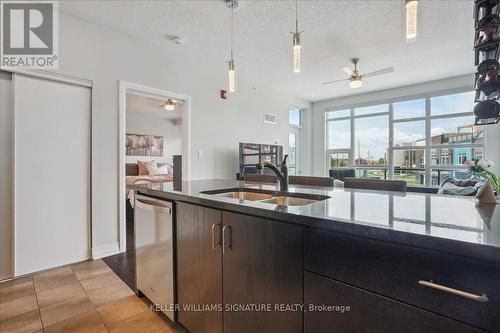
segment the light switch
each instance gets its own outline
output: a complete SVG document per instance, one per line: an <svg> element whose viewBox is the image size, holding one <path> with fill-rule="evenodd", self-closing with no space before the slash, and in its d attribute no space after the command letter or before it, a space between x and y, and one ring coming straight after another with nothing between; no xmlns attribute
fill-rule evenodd
<svg viewBox="0 0 500 333"><path fill-rule="evenodd" d="M203 150L199 149L197 151L198 156L198 160L202 160L203 156L203 152L204 154Z"/></svg>

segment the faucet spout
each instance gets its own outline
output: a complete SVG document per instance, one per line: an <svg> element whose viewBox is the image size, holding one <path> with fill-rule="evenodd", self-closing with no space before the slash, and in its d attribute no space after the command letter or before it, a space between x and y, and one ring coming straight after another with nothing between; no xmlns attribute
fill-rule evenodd
<svg viewBox="0 0 500 333"><path fill-rule="evenodd" d="M256 164L256 169L261 171L266 167L272 170L276 175L278 179L280 186L280 191L288 191L288 183L289 185L288 176L288 168L286 162L288 155L285 155L284 159L282 162L281 167L281 171L273 164L265 162L260 163Z"/></svg>

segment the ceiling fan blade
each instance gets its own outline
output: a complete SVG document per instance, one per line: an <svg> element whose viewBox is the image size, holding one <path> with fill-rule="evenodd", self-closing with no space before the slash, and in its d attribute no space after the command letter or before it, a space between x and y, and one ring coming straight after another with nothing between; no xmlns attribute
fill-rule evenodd
<svg viewBox="0 0 500 333"><path fill-rule="evenodd" d="M353 70L349 67L345 66L341 66L343 67L340 67L347 75L352 76L353 74Z"/></svg>
<svg viewBox="0 0 500 333"><path fill-rule="evenodd" d="M394 72L394 68L392 67L388 67L390 68L387 68L371 72L361 75L362 78L367 77L371 77L386 74Z"/></svg>
<svg viewBox="0 0 500 333"><path fill-rule="evenodd" d="M339 79L341 80L336 80L324 82L321 84L326 85L328 85L329 84L341 82L345 81L349 81L349 79Z"/></svg>

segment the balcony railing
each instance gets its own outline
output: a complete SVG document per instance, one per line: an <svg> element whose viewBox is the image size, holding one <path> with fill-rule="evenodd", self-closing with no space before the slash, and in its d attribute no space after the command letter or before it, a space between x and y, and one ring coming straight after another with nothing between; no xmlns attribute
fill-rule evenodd
<svg viewBox="0 0 500 333"><path fill-rule="evenodd" d="M424 186L425 182L425 168L394 167L392 179L399 180L405 180L408 184L408 186ZM355 166L356 176L361 178L380 179L389 180L389 166ZM462 168L431 168L432 171L431 176L431 186L438 186L446 178L450 176L460 176L464 177L466 175L467 171Z"/></svg>

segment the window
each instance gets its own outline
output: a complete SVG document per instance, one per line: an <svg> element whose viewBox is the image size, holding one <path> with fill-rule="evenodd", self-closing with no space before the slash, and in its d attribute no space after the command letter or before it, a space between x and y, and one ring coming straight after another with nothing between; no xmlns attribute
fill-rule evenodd
<svg viewBox="0 0 500 333"><path fill-rule="evenodd" d="M425 146L425 121L414 121L408 122L395 122L393 127L394 135L394 145L397 147L406 147L421 146Z"/></svg>
<svg viewBox="0 0 500 333"><path fill-rule="evenodd" d="M382 179L404 179L410 186L429 186L438 184L448 175L464 176L465 170L464 162L473 159L482 159L484 155L484 128L474 124L473 108L474 92L464 92L462 93L399 101L392 103L326 112L327 144L327 167L342 167L346 165L355 168L358 177Z"/></svg>
<svg viewBox="0 0 500 333"><path fill-rule="evenodd" d="M393 104L394 113L393 116L395 120L400 119L416 118L421 117L425 117L425 98L420 100L416 100L399 102Z"/></svg>
<svg viewBox="0 0 500 333"><path fill-rule="evenodd" d="M355 158L354 165L380 166L387 165L389 135L388 116L372 116L355 119Z"/></svg>
<svg viewBox="0 0 500 333"><path fill-rule="evenodd" d="M289 124L292 125L297 126L301 126L301 110L299 109L290 109L289 112Z"/></svg>
<svg viewBox="0 0 500 333"><path fill-rule="evenodd" d="M382 105L378 105L365 107L359 108L354 109L354 113L356 116L373 114L384 113L389 111L389 106L388 104L384 104Z"/></svg>
<svg viewBox="0 0 500 333"><path fill-rule="evenodd" d="M459 153L458 156L459 164L461 164L465 163L465 162L467 159L467 154L462 152L463 153Z"/></svg>
<svg viewBox="0 0 500 333"><path fill-rule="evenodd" d="M302 111L296 107L289 109L289 130L288 159L289 175L295 175L300 174L300 168L301 146L301 137Z"/></svg>
<svg viewBox="0 0 500 333"><path fill-rule="evenodd" d="M327 112L327 119L332 119L339 118L350 117L351 113L351 110L349 109L347 110L341 110L329 112Z"/></svg>
<svg viewBox="0 0 500 333"><path fill-rule="evenodd" d="M463 93L440 96L431 98L431 116L440 115L445 115L463 113L471 113L474 107L474 102L475 92L465 92Z"/></svg>
<svg viewBox="0 0 500 333"><path fill-rule="evenodd" d="M330 121L328 124L328 149L339 149L350 148L351 144L350 140L351 132L351 124L349 119L345 120Z"/></svg>
<svg viewBox="0 0 500 333"><path fill-rule="evenodd" d="M431 122L432 145L453 144L482 144L484 139L483 127L474 125L474 116L470 116L439 119L433 119Z"/></svg>
<svg viewBox="0 0 500 333"><path fill-rule="evenodd" d="M348 167L349 163L349 154L347 153L331 153L333 154L329 154L329 162L330 168L335 168Z"/></svg>

